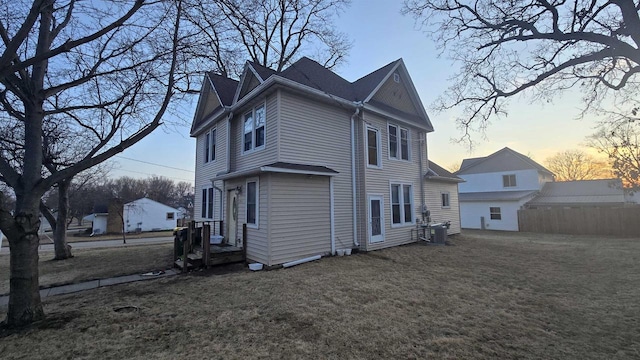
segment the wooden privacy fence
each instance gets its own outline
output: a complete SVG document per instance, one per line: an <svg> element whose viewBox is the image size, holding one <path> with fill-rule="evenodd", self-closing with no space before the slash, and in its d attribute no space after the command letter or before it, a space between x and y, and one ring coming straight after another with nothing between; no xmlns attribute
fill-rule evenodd
<svg viewBox="0 0 640 360"><path fill-rule="evenodd" d="M562 208L518 210L518 216L519 230L523 232L529 232L586 235L611 235L629 237L640 236L640 205L631 207L618 207L614 208L606 207Z"/></svg>

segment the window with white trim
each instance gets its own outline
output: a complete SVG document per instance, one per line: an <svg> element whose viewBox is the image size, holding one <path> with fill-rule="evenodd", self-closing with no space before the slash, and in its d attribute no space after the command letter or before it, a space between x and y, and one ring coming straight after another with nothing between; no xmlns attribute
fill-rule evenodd
<svg viewBox="0 0 640 360"><path fill-rule="evenodd" d="M442 192L441 195L441 202L442 208L450 208L450 193L448 192Z"/></svg>
<svg viewBox="0 0 640 360"><path fill-rule="evenodd" d="M207 163L216 159L216 129L212 129L211 131L206 133L205 138L204 162Z"/></svg>
<svg viewBox="0 0 640 360"><path fill-rule="evenodd" d="M265 142L265 130L266 116L265 105L261 105L244 114L243 139L243 152L247 152L258 149L264 148Z"/></svg>
<svg viewBox="0 0 640 360"><path fill-rule="evenodd" d="M381 160L380 131L372 127L366 127L367 135L367 161L368 167L381 167Z"/></svg>
<svg viewBox="0 0 640 360"><path fill-rule="evenodd" d="M507 175L503 175L503 187L513 187L517 186L516 183L516 175L514 174L511 174Z"/></svg>
<svg viewBox="0 0 640 360"><path fill-rule="evenodd" d="M213 215L214 203L214 187L202 188L201 209L201 217L205 219L213 219L214 213Z"/></svg>
<svg viewBox="0 0 640 360"><path fill-rule="evenodd" d="M389 158L393 159L402 160L409 160L409 133L408 129L402 128L396 125L390 124L388 126L389 150Z"/></svg>
<svg viewBox="0 0 640 360"><path fill-rule="evenodd" d="M413 198L412 185L408 184L391 184L391 201L392 225L412 224L414 222L414 218L412 209L414 208L413 203Z"/></svg>
<svg viewBox="0 0 640 360"><path fill-rule="evenodd" d="M248 225L258 226L258 203L259 193L258 184L257 180L252 180L246 182L246 221Z"/></svg>
<svg viewBox="0 0 640 360"><path fill-rule="evenodd" d="M499 207L490 207L490 219L493 220L501 220L501 208Z"/></svg>

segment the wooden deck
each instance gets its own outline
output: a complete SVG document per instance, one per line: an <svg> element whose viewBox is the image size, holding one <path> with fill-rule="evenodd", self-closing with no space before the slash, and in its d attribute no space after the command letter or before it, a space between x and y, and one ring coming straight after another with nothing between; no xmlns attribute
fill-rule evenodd
<svg viewBox="0 0 640 360"><path fill-rule="evenodd" d="M195 244L196 232L201 231L199 237L202 239L209 239L211 228L209 224L204 224L200 230L195 227L195 223L191 223L189 227L186 236L182 236L182 239L178 239L179 234L174 241L174 265L184 271L201 267L206 267L233 263L244 262L246 258L245 248L224 244L211 244L207 241L201 241L201 244ZM179 242L182 242L182 246L180 246ZM186 257L181 255L186 253ZM245 232L243 231L243 239ZM222 230L222 225L219 229ZM186 260L186 268L185 265L185 258Z"/></svg>

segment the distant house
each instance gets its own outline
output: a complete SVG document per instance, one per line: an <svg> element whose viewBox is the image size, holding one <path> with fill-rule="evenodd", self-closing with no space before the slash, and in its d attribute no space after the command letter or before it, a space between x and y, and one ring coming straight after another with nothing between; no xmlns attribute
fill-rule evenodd
<svg viewBox="0 0 640 360"><path fill-rule="evenodd" d="M163 230L169 230L175 228L179 214L179 210L147 198L142 198L123 204L117 199L112 199L108 206L100 204L94 207L94 213L83 218L83 220L92 221L92 233L96 235L100 234L109 233L134 232L139 232Z"/></svg>
<svg viewBox="0 0 640 360"><path fill-rule="evenodd" d="M108 206L105 204L96 204L94 206L93 213L84 217L82 221L88 221L92 222L92 235L98 235L107 233L108 215Z"/></svg>
<svg viewBox="0 0 640 360"><path fill-rule="evenodd" d="M564 208L587 207L599 207L622 206L625 204L625 196L623 187L620 179L603 179L601 180L587 180L545 183L539 193L530 201L526 204L526 208L535 209L564 207Z"/></svg>
<svg viewBox="0 0 640 360"><path fill-rule="evenodd" d="M425 178L426 185L425 190L426 203L430 213L432 223L440 223L450 221L450 227L447 234L455 234L460 233L461 229L459 199L458 184L465 181L463 179L455 175L431 161L428 161L428 169Z"/></svg>
<svg viewBox="0 0 640 360"><path fill-rule="evenodd" d="M461 224L462 228L502 230L519 231L517 211L536 196L545 183L554 181L554 174L544 167L528 157L506 147L486 157L464 159L460 169L455 174L466 182L459 184L459 197Z"/></svg>
<svg viewBox="0 0 640 360"><path fill-rule="evenodd" d="M179 210L145 197L137 200L124 204L123 209L124 228L126 232L141 232L163 230L169 230L176 227Z"/></svg>

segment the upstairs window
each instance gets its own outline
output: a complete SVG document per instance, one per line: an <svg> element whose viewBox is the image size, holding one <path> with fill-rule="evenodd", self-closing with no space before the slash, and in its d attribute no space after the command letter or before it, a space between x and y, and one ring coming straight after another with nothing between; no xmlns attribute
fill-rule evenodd
<svg viewBox="0 0 640 360"><path fill-rule="evenodd" d="M409 161L409 134L408 130L397 126L392 124L388 124L389 150L389 157L392 159L405 160Z"/></svg>
<svg viewBox="0 0 640 360"><path fill-rule="evenodd" d="M367 149L368 167L381 167L381 163L380 136L380 131L377 129L371 127L367 127Z"/></svg>
<svg viewBox="0 0 640 360"><path fill-rule="evenodd" d="M210 154L209 158L211 162L212 161L216 160L216 129L213 129L211 132L211 139Z"/></svg>
<svg viewBox="0 0 640 360"><path fill-rule="evenodd" d="M266 117L265 106L261 105L244 114L243 152L246 152L263 148L265 144L265 129Z"/></svg>
<svg viewBox="0 0 640 360"><path fill-rule="evenodd" d="M515 187L516 185L516 176L515 174L511 174L509 175L503 175L503 187Z"/></svg>
<svg viewBox="0 0 640 360"><path fill-rule="evenodd" d="M204 154L205 156L204 161L205 163L209 162L210 146L210 134L211 133L207 132L205 138L205 150Z"/></svg>
<svg viewBox="0 0 640 360"><path fill-rule="evenodd" d="M216 129L214 129L209 132L206 133L205 140L204 162L206 163L212 161L214 161L216 157Z"/></svg>
<svg viewBox="0 0 640 360"><path fill-rule="evenodd" d="M442 208L450 208L450 193L446 192L442 192L444 193L441 193L441 204Z"/></svg>

